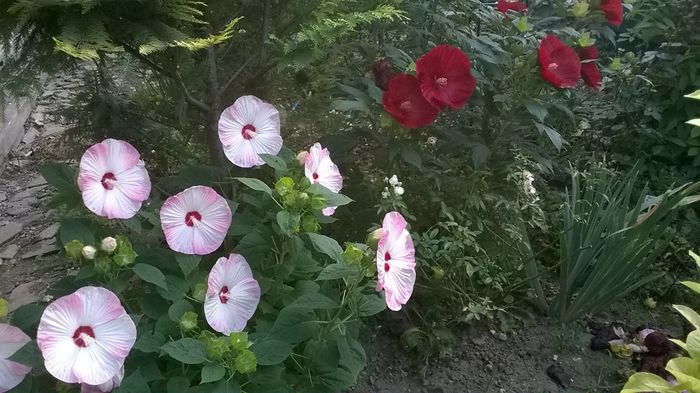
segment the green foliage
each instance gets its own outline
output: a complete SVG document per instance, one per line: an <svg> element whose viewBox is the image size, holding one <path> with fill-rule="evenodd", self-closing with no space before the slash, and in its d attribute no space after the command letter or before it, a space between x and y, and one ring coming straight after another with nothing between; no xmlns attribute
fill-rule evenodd
<svg viewBox="0 0 700 393"><path fill-rule="evenodd" d="M700 389L700 316L687 306L674 306L692 325L695 329L687 337L685 342L672 340L691 356L689 357L677 357L668 361L665 368L675 379L675 385L653 373L641 372L632 375L622 389L622 393L631 393L652 391L661 393L680 392L693 392ZM700 295L700 283L688 282L684 283ZM700 267L700 257L691 251L691 255L698 267Z"/></svg>
<svg viewBox="0 0 700 393"><path fill-rule="evenodd" d="M650 266L668 246L670 236L666 230L673 220L676 209L698 199L695 195L700 183L688 184L669 191L658 197L648 197L646 187L636 199L633 191L638 177L637 169L617 180L614 174L602 169L595 169L586 178L585 185L581 185L582 173L572 174L572 185L564 211L564 232L561 237L560 291L555 308L561 321L570 322L587 313L599 311L643 285L658 278L658 274L647 274Z"/></svg>

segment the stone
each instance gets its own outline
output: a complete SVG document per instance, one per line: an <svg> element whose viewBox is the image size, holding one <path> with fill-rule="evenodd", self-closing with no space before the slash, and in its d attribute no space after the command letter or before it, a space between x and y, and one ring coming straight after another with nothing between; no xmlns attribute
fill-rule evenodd
<svg viewBox="0 0 700 393"><path fill-rule="evenodd" d="M41 99L45 99L50 97L54 95L55 93L56 92L52 89L46 89L42 95L41 94Z"/></svg>
<svg viewBox="0 0 700 393"><path fill-rule="evenodd" d="M23 191L19 192L13 196L11 200L14 201L25 201L28 199L34 199L34 201L27 201L32 203L36 202L35 198L33 198L38 192L47 187L44 184L43 186L39 186L28 188Z"/></svg>
<svg viewBox="0 0 700 393"><path fill-rule="evenodd" d="M0 202L2 202L6 200L7 198L7 194L4 192L0 192Z"/></svg>
<svg viewBox="0 0 700 393"><path fill-rule="evenodd" d="M49 254L54 253L60 250L59 246L55 244L55 241L44 240L43 242L37 243L31 247L31 250L21 255L20 259L25 259L32 258Z"/></svg>
<svg viewBox="0 0 700 393"><path fill-rule="evenodd" d="M10 240L20 233L23 229L23 225L15 222L9 222L0 228L0 245Z"/></svg>
<svg viewBox="0 0 700 393"><path fill-rule="evenodd" d="M15 288L11 293L8 300L9 304L9 311L11 312L22 306L37 302L41 299L41 296L34 291L32 287L39 285L39 282L30 282L19 285Z"/></svg>
<svg viewBox="0 0 700 393"><path fill-rule="evenodd" d="M41 239L50 239L55 237L58 231L60 226L58 223L54 223L40 232L39 237Z"/></svg>
<svg viewBox="0 0 700 393"><path fill-rule="evenodd" d="M45 116L43 112L36 112L36 110L32 116L32 117L34 124L39 127L43 127L45 124Z"/></svg>
<svg viewBox="0 0 700 393"><path fill-rule="evenodd" d="M22 140L22 143L25 145L30 146L38 135L39 135L39 131L34 127L30 127L29 129Z"/></svg>
<svg viewBox="0 0 700 393"><path fill-rule="evenodd" d="M58 135L62 134L66 129L67 128L63 126L58 124L46 124L44 128L44 131L43 136L46 137Z"/></svg>
<svg viewBox="0 0 700 393"><path fill-rule="evenodd" d="M31 188L46 185L47 183L43 176L41 174L37 174L37 175L33 177L31 181L26 185L27 188Z"/></svg>
<svg viewBox="0 0 700 393"><path fill-rule="evenodd" d="M20 248L17 244L12 244L8 246L1 252L0 253L0 259L11 259L15 257Z"/></svg>
<svg viewBox="0 0 700 393"><path fill-rule="evenodd" d="M28 212L32 209L30 205L23 203L17 203L10 205L5 211L6 214L14 217L15 216L19 216L23 215Z"/></svg>

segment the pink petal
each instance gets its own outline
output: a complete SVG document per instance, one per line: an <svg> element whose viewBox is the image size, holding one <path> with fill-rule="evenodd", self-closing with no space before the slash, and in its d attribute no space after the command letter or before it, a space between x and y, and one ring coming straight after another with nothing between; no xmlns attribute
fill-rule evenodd
<svg viewBox="0 0 700 393"><path fill-rule="evenodd" d="M243 330L247 322L254 314L259 302L261 294L260 286L254 278L249 265L242 255L232 254L227 258L220 258L212 269L209 276L207 296L205 302L205 316L210 326L215 330L226 335ZM222 302L219 295L224 286L228 289L228 299L226 303Z"/></svg>
<svg viewBox="0 0 700 393"><path fill-rule="evenodd" d="M224 240L231 222L232 214L226 200L209 187L203 186L194 186L166 199L160 212L161 222L168 246L175 251L187 254L205 255L214 251L220 247ZM202 216L198 226L188 226L185 221L187 213L196 211Z"/></svg>
<svg viewBox="0 0 700 393"><path fill-rule="evenodd" d="M383 220L382 234L378 246L376 259L377 263L378 279L377 290L384 289L387 306L394 311L400 310L402 305L407 303L411 296L416 279L415 268L415 249L410 235L406 228L407 224L404 218L397 212L389 212Z"/></svg>
<svg viewBox="0 0 700 393"><path fill-rule="evenodd" d="M327 217L332 216L335 212L337 208L338 207L327 207L322 210L322 214Z"/></svg>
<svg viewBox="0 0 700 393"><path fill-rule="evenodd" d="M124 360L133 346L136 339L136 330L135 325L122 306L117 296L107 289L94 287L84 287L70 295L57 299L46 308L40 322L37 334L37 343L44 357L47 371L60 380L67 383L86 383L92 385L99 385L105 383L115 376L123 365ZM95 334L94 342L84 348L76 345L72 338L77 328L84 326L92 328Z"/></svg>
<svg viewBox="0 0 700 393"><path fill-rule="evenodd" d="M27 335L18 328L5 324L0 323L0 358L8 358L21 348L31 340Z"/></svg>
<svg viewBox="0 0 700 393"><path fill-rule="evenodd" d="M0 358L0 393L8 391L20 384L25 377L31 370L31 368L27 366L8 360Z"/></svg>
<svg viewBox="0 0 700 393"><path fill-rule="evenodd" d="M264 162L258 155L250 140L246 140L242 138L240 142L229 146L224 146L224 152L229 161L238 167L249 168L264 164Z"/></svg>

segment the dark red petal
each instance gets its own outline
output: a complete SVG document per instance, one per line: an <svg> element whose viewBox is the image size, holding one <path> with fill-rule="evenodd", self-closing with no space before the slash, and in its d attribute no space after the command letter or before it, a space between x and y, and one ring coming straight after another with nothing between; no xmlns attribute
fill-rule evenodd
<svg viewBox="0 0 700 393"><path fill-rule="evenodd" d="M584 81L588 86L596 90L600 90L601 84L601 76L597 66L598 56L598 49L594 46L589 46L591 47L579 48L578 55L582 62L581 67L581 74Z"/></svg>
<svg viewBox="0 0 700 393"><path fill-rule="evenodd" d="M580 60L574 49L566 45L555 36L549 35L541 42L538 55L538 59L543 79L554 86L560 88L574 88L581 77L581 65Z"/></svg>
<svg viewBox="0 0 700 393"><path fill-rule="evenodd" d="M468 56L459 48L448 45L439 45L418 59L416 63L416 73L419 80L422 94L432 105L441 108L449 107L453 109L459 109L467 103L475 88L476 82L470 71L470 62Z"/></svg>
<svg viewBox="0 0 700 393"><path fill-rule="evenodd" d="M498 0L497 9L501 12L505 14L510 10L519 12L523 12L527 10L527 6L525 2L520 0L515 1L511 0Z"/></svg>
<svg viewBox="0 0 700 393"><path fill-rule="evenodd" d="M622 23L623 19L623 9L622 0L602 0L600 5L600 9L604 12L607 22L614 26L618 26Z"/></svg>
<svg viewBox="0 0 700 393"><path fill-rule="evenodd" d="M393 69L393 64L389 60L385 59L379 59L373 63L371 67L375 82L376 85L382 90L386 90L390 79L398 73Z"/></svg>
<svg viewBox="0 0 700 393"><path fill-rule="evenodd" d="M385 110L401 124L405 127L410 128L418 128L426 126L432 123L437 117L439 110L428 102L423 96L421 92L418 79L416 77L406 74L398 74L392 78L389 82L387 91L383 94L383 103ZM410 102L410 106L405 104Z"/></svg>
<svg viewBox="0 0 700 393"><path fill-rule="evenodd" d="M598 60L598 50L596 46L590 46L588 47L580 48L578 52L578 55L581 61L592 60Z"/></svg>

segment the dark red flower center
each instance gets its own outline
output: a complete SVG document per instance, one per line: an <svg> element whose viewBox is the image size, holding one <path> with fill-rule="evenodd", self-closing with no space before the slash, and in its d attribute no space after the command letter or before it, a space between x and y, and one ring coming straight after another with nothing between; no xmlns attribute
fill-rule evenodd
<svg viewBox="0 0 700 393"><path fill-rule="evenodd" d="M407 100L400 103L400 109L404 111L409 111L412 109L413 105L413 104L411 101Z"/></svg>
<svg viewBox="0 0 700 393"><path fill-rule="evenodd" d="M439 87L444 88L446 87L448 82L447 78L443 77L441 77L436 79L436 83Z"/></svg>
<svg viewBox="0 0 700 393"><path fill-rule="evenodd" d="M248 140L252 139L255 132L256 132L256 127L251 124L246 124L242 129L241 133L244 138L244 139Z"/></svg>
<svg viewBox="0 0 700 393"><path fill-rule="evenodd" d="M104 175L101 180L101 183L104 188L108 190L112 190L116 181L116 178L114 174L110 172L109 172L105 174Z"/></svg>
<svg viewBox="0 0 700 393"><path fill-rule="evenodd" d="M74 333L72 337L75 344L79 347L83 348L87 347L92 344L95 340L95 334L93 329L89 326L80 326Z"/></svg>
<svg viewBox="0 0 700 393"><path fill-rule="evenodd" d="M391 261L391 256L389 252L386 252L384 256L385 261L386 261L384 265L384 271L387 272L390 270L390 266L388 262L390 259Z"/></svg>
<svg viewBox="0 0 700 393"><path fill-rule="evenodd" d="M227 286L223 286L219 293L219 297L220 301L222 304L226 304L228 302L229 298L229 289Z"/></svg>
<svg viewBox="0 0 700 393"><path fill-rule="evenodd" d="M185 219L185 224L188 226L192 227L196 225L201 221L202 217L200 213L196 211L191 211L186 214Z"/></svg>
<svg viewBox="0 0 700 393"><path fill-rule="evenodd" d="M313 173L312 176L315 181L318 180L319 176L317 173Z"/></svg>

